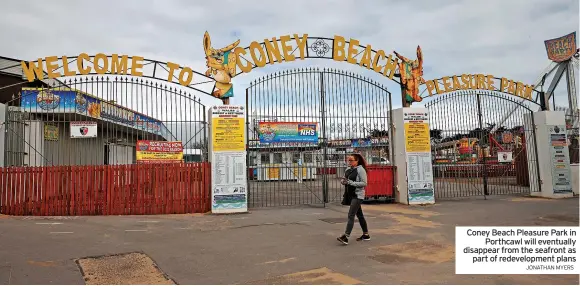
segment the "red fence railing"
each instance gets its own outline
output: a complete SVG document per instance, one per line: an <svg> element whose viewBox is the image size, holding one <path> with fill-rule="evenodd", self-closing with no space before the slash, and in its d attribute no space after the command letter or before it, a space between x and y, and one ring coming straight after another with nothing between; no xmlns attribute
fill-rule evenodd
<svg viewBox="0 0 580 286"><path fill-rule="evenodd" d="M0 168L0 213L10 215L50 216L73 215L121 215L205 213L211 209L210 201L210 163L187 163L185 164L151 164L96 166L19 167Z"/></svg>

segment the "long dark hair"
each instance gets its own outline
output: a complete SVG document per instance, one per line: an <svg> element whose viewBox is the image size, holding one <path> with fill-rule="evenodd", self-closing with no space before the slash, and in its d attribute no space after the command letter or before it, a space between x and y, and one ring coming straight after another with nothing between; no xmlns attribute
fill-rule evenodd
<svg viewBox="0 0 580 286"><path fill-rule="evenodd" d="M367 165L366 161L362 155L358 153L351 153L353 154L348 155L353 157L357 160L358 164L358 165L362 166L365 170L367 169Z"/></svg>

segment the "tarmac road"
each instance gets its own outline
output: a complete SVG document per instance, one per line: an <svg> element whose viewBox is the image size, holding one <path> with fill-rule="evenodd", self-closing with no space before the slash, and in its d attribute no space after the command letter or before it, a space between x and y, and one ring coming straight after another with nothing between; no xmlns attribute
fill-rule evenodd
<svg viewBox="0 0 580 286"><path fill-rule="evenodd" d="M578 226L578 198L562 200L549 200L510 196L492 197L485 201L481 199L466 199L443 202L433 206L418 207L372 204L363 207L369 222L372 238L369 242L353 242L347 246L340 246L334 238L344 231L347 210L343 206L255 209L246 214L224 215L112 216L108 217L16 217L0 216L0 284L84 284L83 275L74 260L85 257L140 252L149 256L165 274L178 284L436 284L579 284L578 275L455 275L454 252L454 226L460 225L516 226L529 225L555 226L560 225ZM353 237L361 234L356 224Z"/></svg>

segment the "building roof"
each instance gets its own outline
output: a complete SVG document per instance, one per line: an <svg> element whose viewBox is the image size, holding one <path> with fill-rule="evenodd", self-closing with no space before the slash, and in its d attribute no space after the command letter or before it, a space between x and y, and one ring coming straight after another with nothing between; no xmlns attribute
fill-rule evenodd
<svg viewBox="0 0 580 286"><path fill-rule="evenodd" d="M5 57L0 56L0 73L6 74L12 76L17 77L25 81L26 79L22 69L22 65L21 64L22 60ZM50 86L65 86L64 83L56 79L48 79L48 75L44 72L46 78L40 81Z"/></svg>

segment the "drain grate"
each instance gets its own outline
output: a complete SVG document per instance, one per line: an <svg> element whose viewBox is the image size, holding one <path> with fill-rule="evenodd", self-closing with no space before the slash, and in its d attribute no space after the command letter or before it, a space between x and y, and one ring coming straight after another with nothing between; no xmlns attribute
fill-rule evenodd
<svg viewBox="0 0 580 286"><path fill-rule="evenodd" d="M106 256L83 258L76 261L80 268L84 279L87 285L146 285L173 285L176 283L166 276L148 256L142 253L135 252L129 253Z"/></svg>

